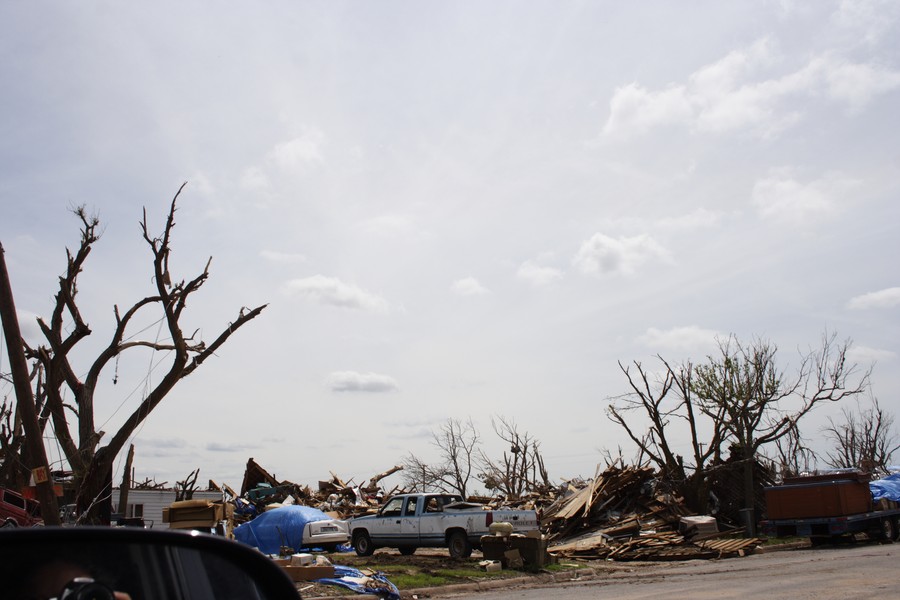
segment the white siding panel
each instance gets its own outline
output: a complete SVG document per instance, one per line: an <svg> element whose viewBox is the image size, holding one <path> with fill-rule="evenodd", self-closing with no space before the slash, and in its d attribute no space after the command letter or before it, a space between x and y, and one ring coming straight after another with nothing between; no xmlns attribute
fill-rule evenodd
<svg viewBox="0 0 900 600"><path fill-rule="evenodd" d="M176 499L176 492L172 490L143 490L131 489L128 493L128 505L143 505L143 518L148 528L161 529L168 529L168 524L162 521L163 508L167 507ZM192 499L201 499L222 500L222 492L212 491L195 491ZM120 512L126 515L131 514L127 511L118 509L119 489L114 487L112 498L113 502L113 512Z"/></svg>

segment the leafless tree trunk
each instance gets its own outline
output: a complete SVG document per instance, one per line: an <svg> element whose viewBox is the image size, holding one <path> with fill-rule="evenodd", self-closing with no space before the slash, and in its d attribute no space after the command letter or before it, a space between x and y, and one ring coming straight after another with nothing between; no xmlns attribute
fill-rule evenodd
<svg viewBox="0 0 900 600"><path fill-rule="evenodd" d="M200 469L198 468L193 471L182 481L177 481L175 486L176 496L176 501L191 500L196 489L196 484L199 474Z"/></svg>
<svg viewBox="0 0 900 600"><path fill-rule="evenodd" d="M856 468L869 473L885 472L891 463L893 453L900 449L896 435L893 429L894 416L884 411L876 398L872 397L870 407L864 409L858 405L855 412L845 407L842 411L844 419L843 423L837 423L829 417L829 425L824 428L824 435L833 443L833 450L827 453L826 463L833 468Z"/></svg>
<svg viewBox="0 0 900 600"><path fill-rule="evenodd" d="M493 431L509 446L509 451L504 451L500 460L491 460L482 450L481 455L482 470L479 477L488 489L497 491L510 500L520 499L528 492L546 490L552 487L541 455L539 442L529 432L519 432L516 424L513 420L503 417L492 418Z"/></svg>
<svg viewBox="0 0 900 600"><path fill-rule="evenodd" d="M15 489L19 489L28 484L28 466L21 460L24 441L25 437L21 422L16 410L16 405L5 397L0 404L0 486Z"/></svg>
<svg viewBox="0 0 900 600"><path fill-rule="evenodd" d="M118 512L123 514L127 513L129 493L132 485L131 475L134 456L134 444L131 444L127 453L125 466L123 470L123 475L119 490Z"/></svg>
<svg viewBox="0 0 900 600"><path fill-rule="evenodd" d="M404 482L409 488L425 490L432 489L458 493L464 498L468 497L470 480L476 468L476 452L480 442L480 437L471 420L463 422L457 419L449 419L436 430L432 432L432 445L439 449L441 460L435 465L429 465L411 453L404 461Z"/></svg>
<svg viewBox="0 0 900 600"><path fill-rule="evenodd" d="M708 462L720 456L722 442L727 433L723 426L724 413L702 411L694 398L692 380L694 369L690 362L675 368L659 356L664 369L655 382L639 361L634 363L636 374L631 374L631 368L618 363L633 391L614 399L618 404L609 404L608 413L611 420L621 426L638 447L673 484L677 485L691 508L702 513L706 512L708 497L705 468ZM686 465L684 458L674 451L669 437L689 440L692 454L688 460L692 462ZM647 432L638 431L636 420L627 419L628 413L638 413L650 422ZM701 430L709 432L710 437L706 442L700 441Z"/></svg>
<svg viewBox="0 0 900 600"><path fill-rule="evenodd" d="M74 254L67 250L67 269L59 279L59 288L50 320L37 319L46 343L35 348L25 346L27 357L39 365L45 379L40 388L60 447L74 473L77 489L79 512L86 514L85 523L97 522L100 504L108 501L111 494L111 470L114 460L137 428L179 381L192 373L224 344L234 332L261 313L265 305L250 309L242 308L237 315L210 344L183 333L180 320L190 296L201 288L209 276L210 259L200 274L189 280L176 281L169 270L170 244L175 225L176 204L184 185L172 200L162 235L157 238L150 233L145 210L141 225L143 236L152 253L155 291L123 312L114 306L115 330L108 344L91 363L85 374L72 364L75 347L92 332L77 304L78 278L94 245L99 239L99 219L88 215L83 206L73 210L81 223L81 242ZM94 412L94 395L102 371L122 353L133 348L145 348L164 353L171 359L166 372L103 447L99 445L105 433L97 430ZM126 337L126 330L137 314L154 309L160 313L169 338L166 342L137 340ZM71 394L73 405L63 404L64 394ZM69 415L74 416L75 428L71 429Z"/></svg>
<svg viewBox="0 0 900 600"><path fill-rule="evenodd" d="M862 393L868 386L871 369L861 373L855 364L849 364L846 357L852 342L836 343L835 335L825 333L819 348L801 356L801 364L796 375L789 377L779 369L776 358L777 346L761 339L745 346L733 336L719 342L719 356L710 359L708 363L695 368L694 392L709 415L724 414L723 425L743 455L745 508L754 509L754 460L761 447L779 440L797 429L799 421L814 408L824 402L833 402Z"/></svg>

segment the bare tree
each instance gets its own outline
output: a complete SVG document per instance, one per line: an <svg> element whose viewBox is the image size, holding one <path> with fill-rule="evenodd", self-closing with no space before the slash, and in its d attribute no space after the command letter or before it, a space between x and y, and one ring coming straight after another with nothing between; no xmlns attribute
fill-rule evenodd
<svg viewBox="0 0 900 600"><path fill-rule="evenodd" d="M402 459L403 473L402 479L404 488L411 492L427 492L435 489L439 489L437 483L440 474L434 471L440 471L440 467L436 467L429 464L414 454L412 452Z"/></svg>
<svg viewBox="0 0 900 600"><path fill-rule="evenodd" d="M788 477L794 477L814 469L816 462L815 454L805 443L798 428L794 427L783 437L775 440L775 458L771 459L771 469L773 473L779 474L781 479Z"/></svg>
<svg viewBox="0 0 900 600"><path fill-rule="evenodd" d="M857 403L856 411L852 411L845 407L842 411L844 421L838 424L829 417L829 425L824 428L824 434L832 443L833 450L827 453L826 463L833 468L856 468L870 473L886 471L891 462L892 456L900 447L894 428L894 415L885 412L876 398L872 397L869 408L863 408Z"/></svg>
<svg viewBox="0 0 900 600"><path fill-rule="evenodd" d="M760 448L790 434L802 418L822 402L833 402L862 393L868 386L870 371L860 372L856 365L848 363L847 354L851 346L850 342L837 343L835 336L825 333L819 348L802 355L798 372L790 377L779 368L776 358L777 348L773 343L759 339L748 345L743 344L734 336L719 341L719 355L694 369L693 392L709 416L724 415L723 426L743 456L745 508L754 509L754 472L755 460Z"/></svg>
<svg viewBox="0 0 900 600"><path fill-rule="evenodd" d="M493 460L482 451L481 456L482 469L479 477L488 490L497 491L508 499L519 499L529 492L546 490L552 488L540 450L540 443L529 432L519 432L516 422L505 417L492 418L492 425L495 432L509 447L509 451L504 451L500 460Z"/></svg>
<svg viewBox="0 0 900 600"><path fill-rule="evenodd" d="M24 440L24 433L15 410L15 404L4 397L0 405L0 486L18 489L27 483L26 475L28 468L20 459Z"/></svg>
<svg viewBox="0 0 900 600"><path fill-rule="evenodd" d="M109 506L113 461L137 428L179 381L192 373L221 347L235 331L261 313L265 305L251 309L241 308L233 322L229 323L209 345L182 331L181 319L189 298L203 286L209 275L210 258L200 273L191 279L176 281L170 270L171 240L175 225L176 202L184 186L183 184L172 200L162 235L157 237L150 233L145 209L140 226L153 258L154 293L140 300L123 312L114 305L115 329L109 342L91 362L84 376L72 363L77 345L92 333L77 304L78 278L94 245L100 239L98 218L87 214L83 206L73 210L81 223L80 245L74 253L67 250L67 269L59 279L59 286L50 320L37 319L46 343L33 348L24 343L26 355L35 365L35 384L38 406L45 407L62 451L74 474L80 513L87 514L85 523L104 521L100 505ZM99 445L105 434L97 429L94 410L96 392L101 372L123 352L135 348L145 348L164 354L168 367L161 379L147 394L105 445ZM126 331L137 315L157 309L168 334L167 341L143 341L126 337ZM66 394L71 394L73 401L70 405L63 401ZM74 419L74 428L70 428L70 419Z"/></svg>
<svg viewBox="0 0 900 600"><path fill-rule="evenodd" d="M193 471L182 481L177 481L175 486L176 496L176 501L192 500L193 494L197 489L197 481L200 469L198 468Z"/></svg>
<svg viewBox="0 0 900 600"><path fill-rule="evenodd" d="M632 374L631 367L619 363L620 368L625 375L632 391L618 397L608 407L608 415L611 420L621 426L640 450L679 490L691 508L702 513L707 512L708 490L706 484L706 464L720 459L721 445L728 433L723 426L724 410L704 411L694 398L692 381L694 369L690 361L675 368L658 355L664 370L655 378L637 361L633 362L636 373ZM691 454L687 460L675 451L673 439L678 441L689 440ZM638 431L636 419L628 419L629 413L639 413L650 422L646 432ZM700 440L703 432L709 435L705 442Z"/></svg>
<svg viewBox="0 0 900 600"><path fill-rule="evenodd" d="M477 450L480 443L480 437L471 420L463 421L450 418L432 433L432 444L440 451L440 461L435 465L429 465L411 453L404 460L404 483L413 490L437 489L442 491L459 493L463 498L468 497L470 480L476 468Z"/></svg>

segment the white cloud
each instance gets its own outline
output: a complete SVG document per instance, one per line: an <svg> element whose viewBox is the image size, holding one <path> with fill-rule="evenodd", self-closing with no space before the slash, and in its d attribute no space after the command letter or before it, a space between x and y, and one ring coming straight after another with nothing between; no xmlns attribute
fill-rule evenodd
<svg viewBox="0 0 900 600"><path fill-rule="evenodd" d="M703 207L699 207L690 212L652 219L630 216L623 216L598 220L598 228L607 231L614 231L622 235L630 234L635 235L645 232L656 232L661 234L688 233L717 226L723 218L723 213L714 212Z"/></svg>
<svg viewBox="0 0 900 600"><path fill-rule="evenodd" d="M852 112L859 112L875 97L900 87L900 72L888 70L880 67L867 64L854 64L841 61L831 61L821 60L821 66L829 94L834 98L847 104Z"/></svg>
<svg viewBox="0 0 900 600"><path fill-rule="evenodd" d="M483 286L478 280L472 277L467 277L454 282L451 287L452 291L459 295L466 296L484 295L490 293L488 289Z"/></svg>
<svg viewBox="0 0 900 600"><path fill-rule="evenodd" d="M582 243L581 247L572 262L583 272L589 274L600 274L617 273L632 274L641 266L651 260L656 259L666 262L672 262L669 252L651 237L644 234L631 237L622 237L614 238L597 232L588 240Z"/></svg>
<svg viewBox="0 0 900 600"><path fill-rule="evenodd" d="M287 141L276 144L265 156L261 163L249 166L243 170L239 180L240 187L251 192L265 192L271 190L278 181L286 175L309 172L311 168L321 165L324 161L321 148L324 137L319 130L307 130L300 136Z"/></svg>
<svg viewBox="0 0 900 600"><path fill-rule="evenodd" d="M539 265L531 261L525 261L518 269L516 276L520 279L529 283L535 286L544 286L552 284L562 278L563 274L559 269Z"/></svg>
<svg viewBox="0 0 900 600"><path fill-rule="evenodd" d="M212 442L205 445L206 450L214 452L244 452L248 450L254 450L261 447L257 444L237 443Z"/></svg>
<svg viewBox="0 0 900 600"><path fill-rule="evenodd" d="M771 41L767 38L761 38L745 49L733 51L717 61L701 68L691 75L689 80L693 88L698 92L700 96L708 98L725 96L732 93L734 89L740 87L748 74L776 62L775 50Z"/></svg>
<svg viewBox="0 0 900 600"><path fill-rule="evenodd" d="M894 287L878 291L869 293L854 297L848 302L847 307L854 310L860 310L886 308L892 308L900 305L900 287Z"/></svg>
<svg viewBox="0 0 900 600"><path fill-rule="evenodd" d="M676 327L665 331L654 328L650 328L642 335L637 338L639 342L655 350L660 348L671 350L694 350L701 351L714 349L716 345L716 338L722 337L720 333L713 330L705 329L695 326L687 326L685 327Z"/></svg>
<svg viewBox="0 0 900 600"><path fill-rule="evenodd" d="M30 311L16 310L21 337L35 347L43 338L43 334L37 322L39 315Z"/></svg>
<svg viewBox="0 0 900 600"><path fill-rule="evenodd" d="M269 154L271 161L282 169L291 169L310 164L320 163L323 159L321 151L321 147L324 136L319 130L310 130L302 135L286 142L277 144Z"/></svg>
<svg viewBox="0 0 900 600"><path fill-rule="evenodd" d="M692 212L674 217L662 218L655 222L654 226L660 230L671 231L687 231L687 232L714 227L721 221L721 214L713 212L705 208L701 207Z"/></svg>
<svg viewBox="0 0 900 600"><path fill-rule="evenodd" d="M334 392L350 392L381 393L398 391L399 387L396 381L390 376L378 374L370 372L366 373L362 373L351 371L344 371L331 373L328 379L328 386Z"/></svg>
<svg viewBox="0 0 900 600"><path fill-rule="evenodd" d="M848 359L865 367L871 363L892 361L897 358L897 354L893 351L876 349L863 346L853 346L848 352Z"/></svg>
<svg viewBox="0 0 900 600"><path fill-rule="evenodd" d="M204 196L212 196L216 192L215 187L209 177L202 172L197 172L188 179L189 187L192 191L196 192Z"/></svg>
<svg viewBox="0 0 900 600"><path fill-rule="evenodd" d="M870 44L878 42L884 35L890 31L900 15L900 5L894 0L842 0L841 4L832 15L832 21L838 25L852 31L854 36Z"/></svg>
<svg viewBox="0 0 900 600"><path fill-rule="evenodd" d="M785 101L792 97L815 98L822 93L827 97L847 105L851 111L859 111L876 96L900 87L900 72L866 63L853 63L828 55L815 57L795 71L766 78L759 75L777 66L780 60L768 39L762 39L745 49L733 51L721 59L697 70L682 84L671 84L660 91L654 91L633 83L617 88L610 101L610 114L603 128L604 135L625 137L642 134L657 126L680 124L692 131L710 133L746 131L763 138L773 137L802 118L802 112L788 107Z"/></svg>
<svg viewBox="0 0 900 600"><path fill-rule="evenodd" d="M286 285L287 292L292 295L299 295L313 302L325 305L376 312L388 312L388 303L382 298L351 284L347 284L335 278L331 278L320 275L289 281Z"/></svg>
<svg viewBox="0 0 900 600"><path fill-rule="evenodd" d="M268 177L262 169L256 166L251 166L244 170L239 181L239 185L244 189L252 191L262 191L267 190L270 186L270 182Z"/></svg>
<svg viewBox="0 0 900 600"><path fill-rule="evenodd" d="M834 216L839 212L839 201L844 193L860 182L838 175L832 174L806 183L802 183L793 178L788 170L773 170L769 176L756 182L752 192L752 202L762 218L780 222L790 225L799 225L808 224Z"/></svg>
<svg viewBox="0 0 900 600"><path fill-rule="evenodd" d="M276 251L264 250L260 252L260 257L270 262L285 264L295 264L304 263L308 260L305 255L293 253L284 253Z"/></svg>
<svg viewBox="0 0 900 600"><path fill-rule="evenodd" d="M632 83L616 89L610 103L610 115L603 129L603 133L608 135L627 134L641 134L657 126L682 122L690 119L694 114L684 86L674 86L662 91L656 92L649 91L636 83Z"/></svg>

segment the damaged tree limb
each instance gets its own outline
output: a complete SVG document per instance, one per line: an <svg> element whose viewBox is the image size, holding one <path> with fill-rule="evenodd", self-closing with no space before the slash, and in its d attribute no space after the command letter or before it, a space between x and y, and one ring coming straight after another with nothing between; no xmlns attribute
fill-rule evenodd
<svg viewBox="0 0 900 600"><path fill-rule="evenodd" d="M54 306L49 322L39 318L38 323L46 342L34 349L23 342L27 358L40 365L45 378L42 389L46 399L47 412L62 451L74 474L79 510L82 514L90 507L86 522L100 522L98 504L110 496L111 470L114 460L137 429L180 380L191 374L226 342L235 331L260 314L266 305L250 309L241 308L237 316L209 345L182 332L181 319L189 298L203 286L209 276L210 258L198 276L173 283L170 267L171 241L174 230L177 201L183 189L182 185L171 202L162 236L156 237L150 233L145 210L140 226L153 258L154 293L136 302L124 312L114 305L115 328L110 341L95 358L82 378L72 365L75 347L92 332L77 304L78 278L98 238L99 218L89 215L83 206L73 210L81 222L81 240L76 252L67 251L67 270L60 278ZM105 433L97 429L94 411L94 399L101 374L107 366L124 352L134 348L148 348L155 352L166 352L171 361L164 375L139 403L105 445L99 446ZM125 332L137 315L153 309L160 311L168 341L128 340ZM71 428L66 414L67 409L75 415L76 426ZM74 405L68 406L62 401L65 394L74 397Z"/></svg>

